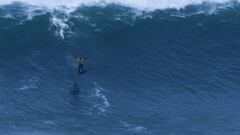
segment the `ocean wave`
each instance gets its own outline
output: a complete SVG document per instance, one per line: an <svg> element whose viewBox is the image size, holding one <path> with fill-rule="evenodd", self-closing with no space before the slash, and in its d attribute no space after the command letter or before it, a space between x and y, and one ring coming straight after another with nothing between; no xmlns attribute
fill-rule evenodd
<svg viewBox="0 0 240 135"><path fill-rule="evenodd" d="M55 9L61 7L65 7L69 9L74 9L80 6L105 6L111 4L115 4L124 6L138 9L143 10L149 10L151 11L159 9L163 9L174 8L178 9L186 7L188 5L192 5L201 4L205 2L210 3L218 3L223 4L231 2L233 2L233 0L50 0L52 1L46 0L1 0L0 5L4 5L13 3L14 2L18 2L25 3L31 5L43 7L46 7L50 9Z"/></svg>
<svg viewBox="0 0 240 135"><path fill-rule="evenodd" d="M104 13L108 15L104 18L107 21L123 22L133 26L135 20L140 19L152 18L154 13L154 12L165 9L169 10L169 16L180 17L186 17L190 15L201 14L211 14L215 13L220 9L232 6L239 1L227 0L183 0L185 1L173 0L169 1L163 0L160 1L156 0L152 0L148 1L144 0L137 1L123 0L73 0L69 1L65 0L55 0L51 1L43 0L4 0L0 2L0 18L16 19L16 25L21 25L25 22L31 20L36 16L45 15L49 16L49 20L50 24L49 31L51 31L58 37L64 40L67 35L76 35L72 30L75 24L74 20L75 21L86 21L93 28L95 32L101 32L102 30L96 23L96 18L104 16ZM191 5L201 5L194 8L184 8ZM94 15L90 12L97 11ZM110 13L108 11L110 8Z"/></svg>

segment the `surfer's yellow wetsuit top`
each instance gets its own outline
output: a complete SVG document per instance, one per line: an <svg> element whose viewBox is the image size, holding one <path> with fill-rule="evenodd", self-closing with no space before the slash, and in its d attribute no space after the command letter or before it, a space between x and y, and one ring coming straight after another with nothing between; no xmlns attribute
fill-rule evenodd
<svg viewBox="0 0 240 135"><path fill-rule="evenodd" d="M84 63L84 59L82 58L77 58L77 60L76 60L78 64L83 65Z"/></svg>

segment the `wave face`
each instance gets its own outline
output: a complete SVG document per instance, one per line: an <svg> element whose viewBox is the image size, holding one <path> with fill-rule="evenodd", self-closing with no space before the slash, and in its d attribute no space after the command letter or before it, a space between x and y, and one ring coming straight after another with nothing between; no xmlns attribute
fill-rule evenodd
<svg viewBox="0 0 240 135"><path fill-rule="evenodd" d="M239 127L239 120L240 86L239 82L240 50L239 41L240 7L237 1L218 0L207 1L199 0L193 2L189 0L181 1L157 1L153 0L147 1L143 0L137 1L120 0L112 1L78 1L72 0L68 3L64 1L53 1L22 0L21 2L1 0L0 5L0 119L0 135L85 135L89 134L100 135L130 135L172 135L177 134L236 135L240 134ZM78 77L75 57L80 55L86 57L86 66L87 72Z"/></svg>

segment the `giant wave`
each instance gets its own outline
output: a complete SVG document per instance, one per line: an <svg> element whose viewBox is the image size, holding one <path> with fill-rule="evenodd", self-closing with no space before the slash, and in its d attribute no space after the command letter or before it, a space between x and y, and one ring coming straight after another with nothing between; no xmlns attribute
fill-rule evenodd
<svg viewBox="0 0 240 135"><path fill-rule="evenodd" d="M82 20L95 19L84 12L89 9L88 8L92 9L97 8L96 10L100 10L95 14L101 14L102 10L108 10L109 8L112 10L111 16L113 17L107 16L111 19L123 21L125 20L132 22L137 18L147 18L152 17L153 14L162 10L167 10L171 16L185 17L191 15L204 13L205 14L213 14L227 8L232 7L238 5L238 1L226 0L201 0L195 1L189 0L179 1L175 0L169 1L161 0L163 1L158 1L154 0L148 1L143 0L139 1L113 0L104 0L100 1L96 0L74 0L68 1L64 0L58 1L53 0L53 1L23 0L4 0L0 2L0 17L16 19L18 20L18 25L28 20L31 20L33 17L45 14L50 13L51 17L49 19L51 22L50 30L54 27L56 30L55 34L63 39L65 38L65 34L72 34L71 25L72 24L71 20L75 18ZM158 16L160 19L165 17Z"/></svg>
<svg viewBox="0 0 240 135"><path fill-rule="evenodd" d="M103 135L178 135L182 134L191 135L196 134L203 135L239 135L239 101L240 91L239 79L240 53L239 41L240 7L238 1L217 0L207 1L200 0L194 1L187 0L179 1L147 1L141 0L137 1L119 0L111 1L104 0L100 1L54 0L49 1L25 0L17 1L1 0L0 15L0 135L85 135L90 134ZM77 66L74 58L79 55L87 57L86 64L87 73L77 76Z"/></svg>

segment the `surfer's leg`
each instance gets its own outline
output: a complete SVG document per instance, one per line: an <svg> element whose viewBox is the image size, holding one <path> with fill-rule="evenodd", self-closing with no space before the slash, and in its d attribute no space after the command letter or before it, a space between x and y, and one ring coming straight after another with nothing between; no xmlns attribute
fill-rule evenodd
<svg viewBox="0 0 240 135"><path fill-rule="evenodd" d="M84 72L84 68L82 64L80 66L80 73L83 73Z"/></svg>
<svg viewBox="0 0 240 135"><path fill-rule="evenodd" d="M79 65L78 68L78 73L80 76L81 70L81 65Z"/></svg>
<svg viewBox="0 0 240 135"><path fill-rule="evenodd" d="M82 65L82 74L84 71L84 65Z"/></svg>

